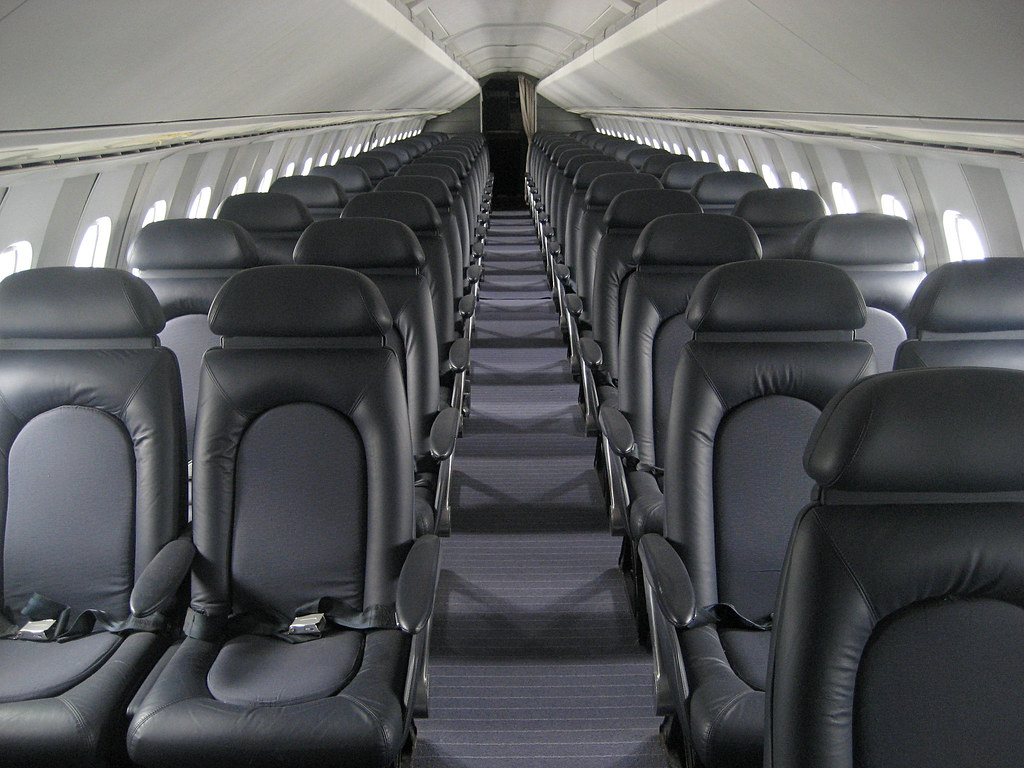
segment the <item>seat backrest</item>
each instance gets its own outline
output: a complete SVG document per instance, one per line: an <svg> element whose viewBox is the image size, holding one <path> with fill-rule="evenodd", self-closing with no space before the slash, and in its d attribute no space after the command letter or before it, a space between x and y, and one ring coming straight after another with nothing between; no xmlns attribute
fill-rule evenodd
<svg viewBox="0 0 1024 768"><path fill-rule="evenodd" d="M287 194L266 192L262 193L245 193L228 197L220 205L215 214L216 219L235 222L248 232L256 243L261 264L290 264L294 245L304 229L313 222L312 216L299 199Z"/></svg>
<svg viewBox="0 0 1024 768"><path fill-rule="evenodd" d="M647 155L640 170L640 171L654 175L660 178L667 168L671 165L681 162L692 162L692 158L687 155L678 155L665 152Z"/></svg>
<svg viewBox="0 0 1024 768"><path fill-rule="evenodd" d="M425 257L414 233L404 224L387 218L346 218L313 224L301 237L295 248L296 264L317 264L348 268L366 275L376 285L389 309L395 333L396 346L405 379L406 398L415 453L419 457L429 454L428 442L430 425L438 411L440 402L436 329L429 289L424 270Z"/></svg>
<svg viewBox="0 0 1024 768"><path fill-rule="evenodd" d="M667 156L672 157L672 155L664 150L651 147L645 146L632 150L625 160L630 163L637 172L641 172L645 163L648 158L656 156Z"/></svg>
<svg viewBox="0 0 1024 768"><path fill-rule="evenodd" d="M209 330L207 316L214 297L228 277L240 270L256 266L258 262L257 246L243 228L234 222L214 219L178 219L154 222L143 228L132 243L127 256L128 266L147 282L159 301L166 323L159 335L161 345L171 350L178 359L184 408L188 457L192 456L193 437L198 396L199 372L203 355L207 349L217 345L217 339Z"/></svg>
<svg viewBox="0 0 1024 768"><path fill-rule="evenodd" d="M712 268L725 263L760 258L760 248L757 238L749 224L738 218L722 214L672 214L654 219L640 233L633 254L637 268L625 283L619 342L619 409L631 423L640 461L658 467L664 459L669 406L675 372L680 354L693 335L685 319L686 306L697 282Z"/></svg>
<svg viewBox="0 0 1024 768"><path fill-rule="evenodd" d="M925 275L923 268L923 241L911 224L903 218L872 213L857 213L822 217L807 224L794 247L795 257L834 264L847 270L857 283L869 308L868 322L860 335L875 345L879 371L891 370L897 346L907 338L904 319L912 297Z"/></svg>
<svg viewBox="0 0 1024 768"><path fill-rule="evenodd" d="M700 213L701 208L691 194L677 190L653 189L635 189L621 192L611 201L604 215L602 236L596 252L590 314L594 339L601 345L605 368L613 382L618 378L618 341L624 283L627 277L636 267L634 248L644 227L659 216L678 213Z"/></svg>
<svg viewBox="0 0 1024 768"><path fill-rule="evenodd" d="M703 174L691 190L705 212L712 213L731 213L739 199L749 191L769 189L767 183L760 175L751 172L733 171L720 171Z"/></svg>
<svg viewBox="0 0 1024 768"><path fill-rule="evenodd" d="M463 261L468 265L470 258L470 250L473 240L473 229L476 219L469 216L469 205L464 199L463 185L458 174L452 167L439 163L427 162L419 159L403 167L395 175L399 177L408 175L429 176L440 179L446 184L453 199L452 211L458 226L459 240Z"/></svg>
<svg viewBox="0 0 1024 768"><path fill-rule="evenodd" d="M392 322L383 298L368 277L335 266L263 266L238 273L225 284L210 310L210 329L222 337L222 347L208 351L203 365L193 478L193 539L199 554L193 568L191 608L215 620L232 614L291 619L302 606L326 597L357 612L394 603L399 564L414 536L413 495L414 466L401 372L397 354L384 343Z"/></svg>
<svg viewBox="0 0 1024 768"><path fill-rule="evenodd" d="M383 218L398 221L409 227L416 235L424 254L426 275L431 295L436 324L440 359L445 359L447 345L455 339L454 317L455 305L450 259L442 232L440 216L428 198L416 192L400 191L381 191L354 196L343 211L342 218Z"/></svg>
<svg viewBox="0 0 1024 768"><path fill-rule="evenodd" d="M164 320L156 297L144 281L120 269L37 268L11 275L0 283L0 427L4 480L1 603L17 614L35 593L71 608L74 613L92 609L106 612L114 622L128 618L130 592L143 569L164 545L179 535L185 524L186 463L184 418L175 355L157 344Z"/></svg>
<svg viewBox="0 0 1024 768"><path fill-rule="evenodd" d="M804 447L820 414L833 395L858 378L874 372L873 351L869 343L854 339L854 332L867 318L863 299L849 275L832 265L786 260L754 260L723 265L712 270L696 285L685 314L694 336L681 357L674 382L665 465L665 536L678 550L691 575L697 606L731 603L741 615L760 622L772 613L786 544L795 515L809 497L811 485L800 465ZM684 658L696 653L706 662L688 661L695 687L706 664L727 665L753 691L764 691L770 633L706 626L681 633Z"/></svg>
<svg viewBox="0 0 1024 768"><path fill-rule="evenodd" d="M438 178L431 176L402 175L384 179L376 186L376 191L400 191L415 192L426 196L433 204L441 219L441 228L451 263L451 273L454 296L462 296L462 291L464 270L466 266L464 255L466 251L462 245L459 223L453 212L454 202L452 195L445 182Z"/></svg>
<svg viewBox="0 0 1024 768"><path fill-rule="evenodd" d="M363 156L379 159L384 165L389 175L393 175L402 165L411 161L412 156L407 149L397 144L392 144L362 153Z"/></svg>
<svg viewBox="0 0 1024 768"><path fill-rule="evenodd" d="M335 180L349 197L372 189L373 185L365 170L355 165L339 163L332 165L314 167L309 171L309 175L318 176L324 176Z"/></svg>
<svg viewBox="0 0 1024 768"><path fill-rule="evenodd" d="M590 323L592 312L590 299L593 291L593 282L598 250L604 231L604 217L610 203L619 193L629 190L649 189L661 189L660 183L654 176L627 171L602 174L594 178L586 192L578 232L579 236L574 247L577 259L575 279L577 292L584 300L584 319Z"/></svg>
<svg viewBox="0 0 1024 768"><path fill-rule="evenodd" d="M757 234L762 245L762 258L793 258L796 241L806 225L816 219L826 216L828 212L824 201L816 191L791 188L751 190L742 195L736 203L732 213L748 222Z"/></svg>
<svg viewBox="0 0 1024 768"><path fill-rule="evenodd" d="M599 176L609 173L630 173L634 171L629 164L606 160L586 161L578 167L572 180L571 193L568 198L566 208L565 233L563 248L563 260L574 272L580 259L579 254L584 237L582 227L583 214L586 207L586 194L592 182Z"/></svg>
<svg viewBox="0 0 1024 768"><path fill-rule="evenodd" d="M1016 766L1024 744L1019 714L1024 710L1024 668L1020 638L1024 633L1024 479L1021 435L1024 431L1024 372L1007 370L952 368L904 371L870 378L851 387L827 407L807 447L804 466L817 485L812 500L796 521L783 573L775 618L767 713L766 767L814 766L818 768L902 766L949 768L969 765Z"/></svg>
<svg viewBox="0 0 1024 768"><path fill-rule="evenodd" d="M715 163L689 160L678 161L666 167L661 176L661 182L666 189L676 189L691 192L702 176L712 172L721 172L725 170Z"/></svg>
<svg viewBox="0 0 1024 768"><path fill-rule="evenodd" d="M338 217L348 198L341 186L334 179L324 176L290 176L277 178L269 187L269 192L287 194L299 199L306 207L314 220L319 220Z"/></svg>
<svg viewBox="0 0 1024 768"><path fill-rule="evenodd" d="M983 260L946 263L927 275L917 290L906 314L911 336L897 349L895 368L955 366L1003 367L1024 370L1024 258L990 258Z"/></svg>
<svg viewBox="0 0 1024 768"><path fill-rule="evenodd" d="M381 180L391 175L389 169L382 158L362 154L357 156L340 159L336 164L346 166L354 166L362 169L366 174L369 179L372 186L376 186Z"/></svg>

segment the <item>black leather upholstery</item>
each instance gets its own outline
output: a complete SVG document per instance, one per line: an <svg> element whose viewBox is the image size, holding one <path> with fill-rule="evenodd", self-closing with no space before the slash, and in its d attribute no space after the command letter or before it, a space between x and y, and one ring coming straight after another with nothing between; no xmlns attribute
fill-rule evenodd
<svg viewBox="0 0 1024 768"><path fill-rule="evenodd" d="M724 171L721 167L715 163L687 160L682 160L666 167L661 176L662 185L667 189L674 189L691 192L701 177L709 173Z"/></svg>
<svg viewBox="0 0 1024 768"><path fill-rule="evenodd" d="M865 321L865 306L855 284L842 269L829 265L783 260L752 260L717 266L698 283L685 312L694 333L677 367L671 403L665 466L665 538L676 548L688 572L698 607L727 602L752 621L763 622L774 608L777 580L793 518L811 491L801 465L804 446L820 413L832 396L851 382L875 370L871 345L853 338L853 331ZM676 712L702 765L759 768L762 760L764 688L770 633L713 624L681 630L656 613L655 639L665 660L681 650L686 682L675 669L671 688Z"/></svg>
<svg viewBox="0 0 1024 768"><path fill-rule="evenodd" d="M468 259L467 251L471 247L473 229L471 225L475 221L475 217L470 217L468 203L463 199L468 192L463 193L463 186L456 171L450 166L418 160L417 162L404 166L396 173L397 178L408 175L427 176L440 179L446 184L452 197L452 213L458 225L458 240L463 252L460 254L464 260Z"/></svg>
<svg viewBox="0 0 1024 768"><path fill-rule="evenodd" d="M647 156L640 171L654 175L660 178L669 166L681 162L692 162L692 158L687 155L677 155L669 153L660 153Z"/></svg>
<svg viewBox="0 0 1024 768"><path fill-rule="evenodd" d="M22 625L21 611L35 592L70 608L73 617L87 610L103 611L112 623L130 619L133 588L156 555L179 535L185 523L185 433L177 365L173 354L157 345L155 334L164 326L157 299L143 281L121 270L43 268L17 273L0 283L0 396L5 404L0 419L4 496L2 542L3 568L2 599L6 617ZM169 641L156 631L107 632L97 622L92 633L57 643L0 638L0 763L20 766L103 765L124 763L124 708ZM178 585L170 582L163 589L172 598Z"/></svg>
<svg viewBox="0 0 1024 768"><path fill-rule="evenodd" d="M258 262L257 246L241 226L231 221L211 219L177 219L151 223L140 231L129 250L127 263L151 286L159 301L167 323L160 335L161 344L173 351L178 360L185 411L188 454L191 458L197 404L200 367L204 350L217 345L217 338L209 330L207 316L214 297L227 278L239 270L255 266Z"/></svg>
<svg viewBox="0 0 1024 768"><path fill-rule="evenodd" d="M674 374L683 347L693 336L685 321L685 312L691 294L700 278L712 268L725 263L760 258L760 248L757 238L750 226L740 219L722 214L672 214L655 219L642 230L635 247L636 271L628 281L624 291L619 346L619 407L631 425L639 460L648 465L662 467L666 448L668 414ZM644 507L656 517L630 515L630 531L637 540L645 532L662 532L662 519L656 503ZM643 495L638 487L633 489L632 499Z"/></svg>
<svg viewBox="0 0 1024 768"><path fill-rule="evenodd" d="M455 339L454 316L455 304L450 260L441 227L441 218L428 198L419 193L403 191L372 192L353 197L343 212L343 218L386 218L401 222L409 227L417 236L425 257L426 274L432 298L439 346L439 355L445 356L447 345Z"/></svg>
<svg viewBox="0 0 1024 768"><path fill-rule="evenodd" d="M235 222L244 228L253 238L257 245L261 264L284 264L291 263L292 250L295 242L306 227L313 222L312 216L299 199L288 194L268 193L244 193L226 198L219 207L215 215L216 219Z"/></svg>
<svg viewBox="0 0 1024 768"><path fill-rule="evenodd" d="M189 632L136 709L128 734L129 753L140 766L247 766L388 766L395 760L407 735L411 714L403 698L411 641L394 620L400 570L414 538L412 453L399 361L383 341L392 319L370 279L349 270L326 266L270 266L241 272L226 283L211 312L211 327L226 336L223 349L210 350L204 362L194 475L193 536L200 554L194 567ZM292 645L273 633L308 603L329 596L336 608L363 613L377 605L379 630L333 628L321 638ZM366 338L366 346L348 346L351 335ZM264 621L269 631L253 634L253 621Z"/></svg>
<svg viewBox="0 0 1024 768"><path fill-rule="evenodd" d="M633 168L627 163L604 160L586 162L577 169L572 181L572 190L567 203L563 258L564 262L574 273L578 271L581 251L585 237L583 233L583 215L586 208L586 196L590 186L597 177L609 173L631 173Z"/></svg>
<svg viewBox="0 0 1024 768"><path fill-rule="evenodd" d="M782 578L776 614L768 694L768 728L765 765L776 767L900 766L950 768L963 765L1016 766L1024 740L1018 716L1024 706L1024 671L1018 639L1024 626L1024 567L1019 556L1024 547L1024 479L1021 446L1024 373L1009 370L948 368L897 372L870 378L851 387L826 408L808 446L804 464L818 486L814 501L801 513L792 536Z"/></svg>
<svg viewBox="0 0 1024 768"><path fill-rule="evenodd" d="M732 213L736 204L743 195L752 191L768 190L768 186L764 179L756 173L737 171L719 171L702 175L691 191L700 204L703 211L711 213Z"/></svg>
<svg viewBox="0 0 1024 768"><path fill-rule="evenodd" d="M348 166L353 166L361 169L365 172L371 183L374 186L384 179L391 175L385 162L380 158L368 155L364 153L357 156L342 159L338 160L337 165Z"/></svg>
<svg viewBox="0 0 1024 768"><path fill-rule="evenodd" d="M950 366L974 366L1024 369L1024 304L1019 293L1024 287L1024 258L991 258L986 260L946 263L930 273L920 285L906 314L912 336L898 348L896 356L896 368Z"/></svg>
<svg viewBox="0 0 1024 768"><path fill-rule="evenodd" d="M838 265L848 271L858 284L869 308L869 320L861 335L875 346L880 371L891 370L896 348L906 337L906 311L917 287L924 278L922 238L907 221L899 217L870 213L859 213L823 217L807 224L794 248L796 258L810 259Z"/></svg>
<svg viewBox="0 0 1024 768"><path fill-rule="evenodd" d="M732 213L750 223L761 242L763 258L792 258L796 242L804 228L810 222L828 214L825 202L816 191L791 188L751 190L737 200Z"/></svg>
<svg viewBox="0 0 1024 768"><path fill-rule="evenodd" d="M351 197L358 194L369 191L373 188L373 184L364 170L358 166L352 165L335 164L326 166L318 166L311 169L308 175L330 177L339 184L347 196Z"/></svg>
<svg viewBox="0 0 1024 768"><path fill-rule="evenodd" d="M348 196L340 185L332 178L316 175L290 176L277 178L270 186L268 192L287 194L299 199L304 204L314 220L318 220L339 217L342 209L347 202Z"/></svg>
<svg viewBox="0 0 1024 768"><path fill-rule="evenodd" d="M654 189L633 189L618 194L611 202L604 215L603 233L596 254L591 312L594 338L602 347L605 368L613 382L618 378L618 352L619 330L624 282L636 266L634 247L643 228L659 216L676 213L700 213L700 207L691 194L676 190Z"/></svg>

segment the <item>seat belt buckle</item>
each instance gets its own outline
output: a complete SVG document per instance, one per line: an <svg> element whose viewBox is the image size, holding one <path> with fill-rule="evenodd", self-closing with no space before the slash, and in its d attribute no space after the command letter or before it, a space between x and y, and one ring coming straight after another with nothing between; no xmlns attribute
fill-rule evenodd
<svg viewBox="0 0 1024 768"><path fill-rule="evenodd" d="M288 627L287 634L292 635L312 635L318 637L322 635L326 627L326 619L324 613L314 613L296 617Z"/></svg>
<svg viewBox="0 0 1024 768"><path fill-rule="evenodd" d="M15 639L22 640L27 640L39 642L45 642L53 640L56 630L56 619L42 619L28 622L22 626L15 637Z"/></svg>

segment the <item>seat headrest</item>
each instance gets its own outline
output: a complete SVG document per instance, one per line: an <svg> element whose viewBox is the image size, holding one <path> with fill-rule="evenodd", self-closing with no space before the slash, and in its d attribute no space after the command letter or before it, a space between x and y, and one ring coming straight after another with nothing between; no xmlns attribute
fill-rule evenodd
<svg viewBox="0 0 1024 768"><path fill-rule="evenodd" d="M437 177L429 176L404 175L386 178L381 180L375 190L380 192L397 191L416 192L425 196L439 209L450 209L453 204L453 197L446 183Z"/></svg>
<svg viewBox="0 0 1024 768"><path fill-rule="evenodd" d="M872 213L856 213L820 217L806 225L795 246L794 257L824 262L846 267L918 265L924 257L923 240L910 223L901 217Z"/></svg>
<svg viewBox="0 0 1024 768"><path fill-rule="evenodd" d="M758 238L748 223L736 217L723 214L683 213L658 217L645 226L641 232L633 252L633 259L641 266L661 267L668 266L714 266L732 262L761 258L761 248Z"/></svg>
<svg viewBox="0 0 1024 768"><path fill-rule="evenodd" d="M638 172L642 169L645 162L648 157L660 155L670 155L664 150L646 146L637 148L630 152L626 159Z"/></svg>
<svg viewBox="0 0 1024 768"><path fill-rule="evenodd" d="M918 368L869 377L848 387L827 405L812 433L804 455L804 468L822 489L838 491L913 493L979 493L1024 491L1024 408L1024 372L997 368Z"/></svg>
<svg viewBox="0 0 1024 768"><path fill-rule="evenodd" d="M241 269L255 266L258 262L257 247L249 234L238 224L232 221L209 219L170 219L150 223L139 232L129 249L127 261L129 267L140 271L159 270L210 270Z"/></svg>
<svg viewBox="0 0 1024 768"><path fill-rule="evenodd" d="M588 209L605 209L616 196L627 190L652 190L661 188L661 183L653 176L646 174L639 174L632 170L627 172L611 173L605 173L595 178L590 185L585 196L585 204Z"/></svg>
<svg viewBox="0 0 1024 768"><path fill-rule="evenodd" d="M601 175L612 173L635 173L634 169L627 163L615 161L600 160L586 162L579 167L573 179L573 187L575 191L587 191L594 180Z"/></svg>
<svg viewBox="0 0 1024 768"><path fill-rule="evenodd" d="M369 278L354 271L332 266L306 265L268 265L239 272L227 280L214 299L209 314L210 331L224 337L291 337L314 338L358 337L384 337L393 322L387 306L379 291Z"/></svg>
<svg viewBox="0 0 1024 768"><path fill-rule="evenodd" d="M812 190L788 188L757 189L746 192L737 202L732 214L742 218L755 227L773 226L787 227L804 225L813 220L827 215L826 204L818 193Z"/></svg>
<svg viewBox="0 0 1024 768"><path fill-rule="evenodd" d="M611 201L604 215L604 224L607 229L633 229L640 230L657 217L674 213L700 213L701 209L699 204L691 194L683 191L656 188L652 189L635 189L622 192Z"/></svg>
<svg viewBox="0 0 1024 768"><path fill-rule="evenodd" d="M703 206L708 205L728 205L733 206L745 193L755 190L768 190L768 184L760 175L751 172L733 171L719 171L705 174L697 181L692 190L693 194Z"/></svg>
<svg viewBox="0 0 1024 768"><path fill-rule="evenodd" d="M123 270L103 268L50 267L33 269L15 273L0 281L0 339L113 339L152 338L164 328L164 317L157 299L152 290L144 281Z"/></svg>
<svg viewBox="0 0 1024 768"><path fill-rule="evenodd" d="M403 223L389 219L347 217L316 222L306 229L295 245L294 259L297 264L320 264L356 269L420 269L425 263L424 253L414 232Z"/></svg>
<svg viewBox="0 0 1024 768"><path fill-rule="evenodd" d="M362 156L375 158L381 161L384 165L388 173L392 174L400 168L404 162L408 162L408 152L391 147L386 148L381 147L367 152ZM403 160L399 152L407 157Z"/></svg>
<svg viewBox="0 0 1024 768"><path fill-rule="evenodd" d="M357 195L351 199L342 212L342 217L369 217L394 219L405 224L416 233L439 232L441 225L440 215L430 199L420 193L407 191L379 191Z"/></svg>
<svg viewBox="0 0 1024 768"><path fill-rule="evenodd" d="M681 162L692 162L692 158L687 155L677 155L669 153L660 153L647 156L640 170L642 172L652 174L660 178L667 168L671 165Z"/></svg>
<svg viewBox="0 0 1024 768"><path fill-rule="evenodd" d="M383 160L379 158L365 155L340 159L336 165L353 166L360 168L366 173L372 184L373 183L389 176L389 172Z"/></svg>
<svg viewBox="0 0 1024 768"><path fill-rule="evenodd" d="M604 156L600 153L594 151L591 151L572 156L566 164L563 172L566 177L571 180L575 180L575 177L579 169L584 165L591 162L599 162L604 160Z"/></svg>
<svg viewBox="0 0 1024 768"><path fill-rule="evenodd" d="M851 277L843 269L822 263L791 260L754 260L727 264L714 268L701 279L695 288L686 309L686 322L696 332L731 332L852 331L864 326L867 314L863 297Z"/></svg>
<svg viewBox="0 0 1024 768"><path fill-rule="evenodd" d="M724 169L715 163L694 161L693 160L677 162L668 166L664 171L661 177L661 181L664 187L670 189L680 189L688 192L693 188L702 176L712 172L720 172Z"/></svg>
<svg viewBox="0 0 1024 768"><path fill-rule="evenodd" d="M928 274L917 289L908 311L908 323L919 331L942 333L968 333L1024 330L1024 258L992 258L984 260L952 262L943 265Z"/></svg>
<svg viewBox="0 0 1024 768"><path fill-rule="evenodd" d="M347 201L347 196L343 189L334 179L324 176L311 176L291 176L278 178L270 185L269 192L288 194L300 200L309 208L342 208Z"/></svg>
<svg viewBox="0 0 1024 768"><path fill-rule="evenodd" d="M267 193L244 193L228 197L220 205L215 215L216 219L234 221L250 232L300 231L314 221L305 205L297 198L288 194L265 192Z"/></svg>
<svg viewBox="0 0 1024 768"><path fill-rule="evenodd" d="M308 175L323 176L334 179L342 188L347 195L351 195L372 190L372 183L365 170L355 165L349 164L334 164L336 165L313 167Z"/></svg>
<svg viewBox="0 0 1024 768"><path fill-rule="evenodd" d="M421 162L415 162L404 166L397 171L396 176L400 177L408 175L429 176L441 179L453 194L461 189L461 183L458 176L452 168L444 165Z"/></svg>
<svg viewBox="0 0 1024 768"><path fill-rule="evenodd" d="M447 167L455 172L460 181L466 178L468 174L464 158L453 155L440 153L437 149L430 152L413 161L410 165L426 164L439 165Z"/></svg>

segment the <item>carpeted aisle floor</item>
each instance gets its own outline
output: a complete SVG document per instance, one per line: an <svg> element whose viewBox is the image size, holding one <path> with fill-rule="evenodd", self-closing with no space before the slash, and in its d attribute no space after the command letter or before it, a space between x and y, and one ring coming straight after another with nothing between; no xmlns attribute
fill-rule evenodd
<svg viewBox="0 0 1024 768"><path fill-rule="evenodd" d="M430 718L419 720L419 739L412 764L418 768L506 767L663 768L667 765L653 710L650 658L636 641L620 575L616 565L620 541L609 536L593 466L594 439L584 437L563 344L544 275L542 258L527 212L495 212L488 238L484 280L472 355L472 410L457 448L452 537L444 542L441 580L432 634Z"/></svg>

